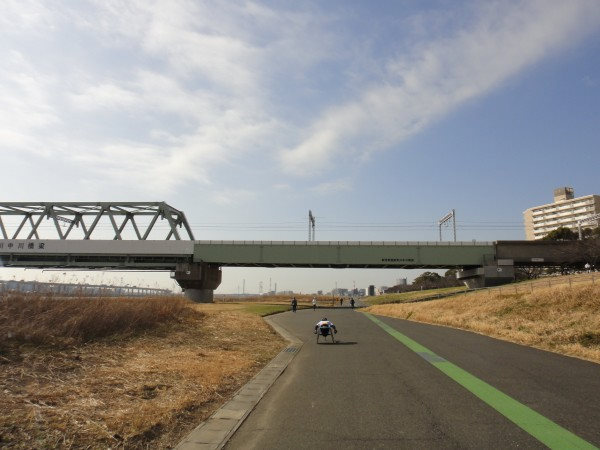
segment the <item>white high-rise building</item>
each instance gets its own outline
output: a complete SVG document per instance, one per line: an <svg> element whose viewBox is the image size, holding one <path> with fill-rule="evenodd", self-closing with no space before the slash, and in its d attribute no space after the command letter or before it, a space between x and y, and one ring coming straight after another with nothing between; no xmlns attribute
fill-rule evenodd
<svg viewBox="0 0 600 450"><path fill-rule="evenodd" d="M592 215L600 213L600 195L591 195L575 198L573 188L569 187L554 188L554 202L549 204L542 205L530 208L523 212L524 217L526 236L526 240L531 240L543 238L551 231L560 227L567 227L577 231L579 221ZM600 220L595 222L583 224L583 227L596 227L600 225Z"/></svg>

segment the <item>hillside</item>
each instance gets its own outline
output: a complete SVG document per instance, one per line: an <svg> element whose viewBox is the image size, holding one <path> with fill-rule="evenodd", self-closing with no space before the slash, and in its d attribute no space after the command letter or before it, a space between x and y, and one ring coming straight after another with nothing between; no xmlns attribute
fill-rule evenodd
<svg viewBox="0 0 600 450"><path fill-rule="evenodd" d="M590 276L566 277L556 277L555 279L505 286L498 288L462 294L442 299L416 303L383 304L367 307L366 311L376 314L459 328L542 349L586 359L600 363L600 277L596 273L594 279Z"/></svg>

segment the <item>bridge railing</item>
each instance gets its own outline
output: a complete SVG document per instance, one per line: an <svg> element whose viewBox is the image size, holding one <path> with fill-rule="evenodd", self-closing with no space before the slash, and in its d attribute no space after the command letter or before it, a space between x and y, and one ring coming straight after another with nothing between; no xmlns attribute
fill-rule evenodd
<svg viewBox="0 0 600 450"><path fill-rule="evenodd" d="M309 246L325 246L340 245L349 246L353 245L358 246L396 246L400 245L421 246L431 246L435 247L442 246L446 247L449 246L491 246L495 243L487 241L420 241L278 241L220 240L204 240L195 242L199 244L237 245L286 245Z"/></svg>

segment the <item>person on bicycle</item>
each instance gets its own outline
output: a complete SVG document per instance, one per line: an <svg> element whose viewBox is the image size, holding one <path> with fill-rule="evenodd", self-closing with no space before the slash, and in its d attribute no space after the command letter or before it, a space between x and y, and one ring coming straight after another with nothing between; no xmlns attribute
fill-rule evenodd
<svg viewBox="0 0 600 450"><path fill-rule="evenodd" d="M296 298L294 296L291 302L292 310L294 312L296 312L298 303Z"/></svg>
<svg viewBox="0 0 600 450"><path fill-rule="evenodd" d="M316 310L317 304L317 302L316 297L313 297L312 302L313 310Z"/></svg>
<svg viewBox="0 0 600 450"><path fill-rule="evenodd" d="M332 329L337 334L337 330L335 325L325 317L323 317L321 321L317 322L314 333L316 334L318 332L319 328L324 327Z"/></svg>

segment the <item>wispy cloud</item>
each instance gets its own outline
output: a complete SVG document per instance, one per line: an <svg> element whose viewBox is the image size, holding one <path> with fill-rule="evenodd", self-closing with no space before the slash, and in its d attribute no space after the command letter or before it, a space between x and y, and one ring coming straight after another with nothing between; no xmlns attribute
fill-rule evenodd
<svg viewBox="0 0 600 450"><path fill-rule="evenodd" d="M310 189L312 191L321 194L333 194L341 192L348 191L352 190L351 184L348 179L340 179L318 184Z"/></svg>
<svg viewBox="0 0 600 450"><path fill-rule="evenodd" d="M480 97L544 58L576 42L600 24L600 3L586 0L568 2L551 1L492 2L480 8L472 24L455 32L448 37L414 43L412 52L387 61L386 74L379 82L366 85L360 95L342 104L330 107L314 122L301 141L281 154L282 166L289 172L300 175L329 169L337 159L363 158L372 152L395 146L468 101Z"/></svg>
<svg viewBox="0 0 600 450"><path fill-rule="evenodd" d="M206 5L198 2L176 1L167 3L107 1L83 4L72 10L59 6L47 7L42 3L29 1L20 8L9 8L8 16L13 15L11 37L17 48L32 33L39 40L34 28L46 23L50 46L56 52L58 46L71 47L62 31L79 32L98 55L86 54L66 71L55 71L56 61L50 61L50 71L40 72L48 55L41 54L37 65L35 52L22 54L14 50L0 71L2 112L0 130L2 150L34 153L44 149L45 155L55 160L67 159L85 171L95 172L99 178L146 189L150 193L167 193L188 181L210 184L210 170L245 156L250 151L268 153L265 142L273 143L283 126L268 113L267 78L267 60L272 50L256 35L260 23L272 33L274 43L288 40L288 32L275 26L276 21L295 23L293 14L281 18L267 8L249 4ZM261 22L249 27L246 23L253 18ZM79 56L79 49L72 49L71 57Z"/></svg>
<svg viewBox="0 0 600 450"><path fill-rule="evenodd" d="M489 2L451 32L436 24L436 33L428 33L428 26L439 21L439 13L405 19L413 32L403 41L377 55L370 55L373 36L334 26L343 21L346 10L327 11L312 3L277 8L257 2L225 2L93 0L71 4L31 0L7 1L0 19L2 60L0 64L0 151L25 159L33 155L55 165L70 165L73 174L89 185L97 179L100 193L106 180L134 192L163 197L193 182L205 190L222 191L217 173L225 174L223 184L258 167L257 173L279 173L281 164L287 173L308 177L331 168L332 163L347 165L371 156L374 151L391 148L466 102L482 96L535 63L573 43L599 24L600 6L594 0ZM226 204L258 188L240 183L213 200ZM351 190L350 180L337 180L314 187L317 192Z"/></svg>

